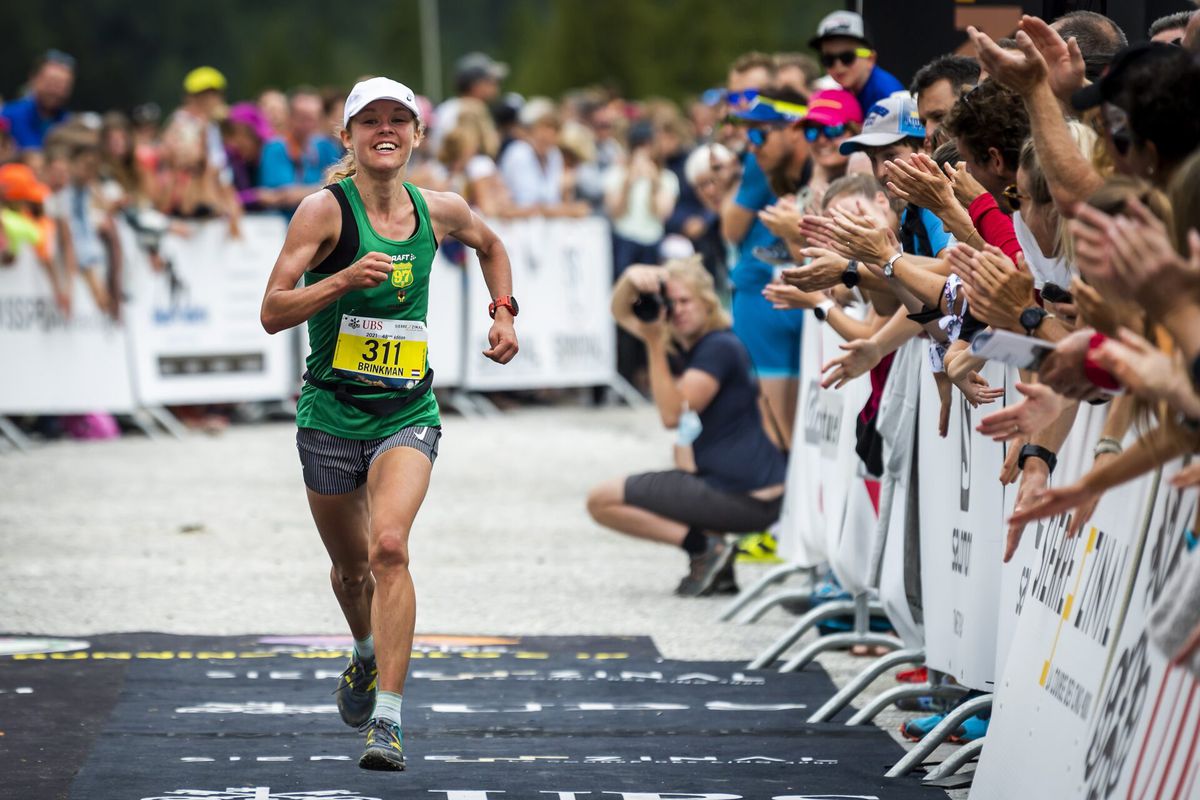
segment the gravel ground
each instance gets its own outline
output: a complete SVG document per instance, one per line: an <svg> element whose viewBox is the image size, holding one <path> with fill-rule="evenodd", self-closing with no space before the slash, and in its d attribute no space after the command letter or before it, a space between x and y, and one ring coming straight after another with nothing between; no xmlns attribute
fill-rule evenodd
<svg viewBox="0 0 1200 800"><path fill-rule="evenodd" d="M328 584L328 562L305 505L292 424L261 424L175 441L150 441L133 435L114 442L45 444L28 454L0 454L0 632L72 635L139 630L198 634L346 632ZM649 410L563 408L511 410L498 417L471 419L448 415L430 493L415 523L410 549L419 600L417 632L503 635L650 635L666 658L694 660L748 660L784 631L795 618L777 609L750 627L715 622L727 600L674 598L671 592L686 567L682 552L603 531L588 518L583 500L589 485L632 471L669 467L670 438ZM822 656L820 661L840 685L867 662L841 653ZM739 581L748 585L765 567L739 565ZM882 714L879 724L893 732L906 714ZM877 681L876 692L895 684L889 678Z"/></svg>

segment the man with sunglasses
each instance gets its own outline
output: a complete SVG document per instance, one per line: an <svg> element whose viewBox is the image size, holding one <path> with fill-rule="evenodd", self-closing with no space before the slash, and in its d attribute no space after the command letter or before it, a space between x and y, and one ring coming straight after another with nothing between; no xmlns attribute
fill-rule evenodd
<svg viewBox="0 0 1200 800"><path fill-rule="evenodd" d="M50 50L38 59L33 68L28 85L28 92L24 97L4 105L0 113L9 123L10 131L19 149L41 149L47 132L53 127L65 121L68 115L66 107L72 92L75 73L75 59L68 54L55 50Z"/></svg>
<svg viewBox="0 0 1200 800"><path fill-rule="evenodd" d="M857 13L846 11L836 11L823 18L818 26L817 33L809 42L810 47L819 52L821 62L830 75L841 87L854 94L861 108L868 109L880 100L904 88L900 80L876 64L877 55L866 36L863 18Z"/></svg>

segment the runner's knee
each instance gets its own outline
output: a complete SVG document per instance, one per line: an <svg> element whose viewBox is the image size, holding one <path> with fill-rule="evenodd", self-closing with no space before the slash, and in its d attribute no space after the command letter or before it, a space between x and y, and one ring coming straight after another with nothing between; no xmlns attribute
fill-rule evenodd
<svg viewBox="0 0 1200 800"><path fill-rule="evenodd" d="M364 561L350 564L335 564L331 569L331 576L335 590L353 593L360 591L366 583L370 573L370 568L368 562Z"/></svg>
<svg viewBox="0 0 1200 800"><path fill-rule="evenodd" d="M378 533L370 550L370 567L373 572L377 573L381 570L407 569L409 562L408 531L397 528L390 528Z"/></svg>

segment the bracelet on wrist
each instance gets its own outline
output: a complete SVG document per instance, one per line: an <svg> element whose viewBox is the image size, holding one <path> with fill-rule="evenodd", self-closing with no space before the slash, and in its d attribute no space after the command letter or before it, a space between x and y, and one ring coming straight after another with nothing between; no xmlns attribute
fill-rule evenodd
<svg viewBox="0 0 1200 800"><path fill-rule="evenodd" d="M1123 447L1120 441L1113 437L1101 437L1097 442L1094 449L1093 456L1097 457L1104 454L1120 455L1123 451Z"/></svg>

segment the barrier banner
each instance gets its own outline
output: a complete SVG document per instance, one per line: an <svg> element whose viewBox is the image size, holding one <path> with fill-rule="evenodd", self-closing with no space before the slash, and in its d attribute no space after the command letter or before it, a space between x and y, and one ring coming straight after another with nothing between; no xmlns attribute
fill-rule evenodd
<svg viewBox="0 0 1200 800"><path fill-rule="evenodd" d="M439 250L433 263L431 272L427 321L429 332L429 362L435 373L435 388L451 388L461 386L463 382L464 330L464 298L466 277L463 268L453 263ZM483 314L486 319L486 304L483 308Z"/></svg>
<svg viewBox="0 0 1200 800"><path fill-rule="evenodd" d="M1000 405L987 405L974 410L958 390L954 390L947 437L937 436L940 401L933 373L922 369L918 453L923 475L919 485L921 574L926 643L926 664L932 669L947 673L969 688L990 691L995 681L996 632L1004 535L1004 491L998 480L1004 457L1003 446L974 431L978 419ZM993 362L979 371L992 387L1005 385L1004 366Z"/></svg>
<svg viewBox="0 0 1200 800"><path fill-rule="evenodd" d="M815 535L824 537L831 568L844 589L853 595L870 589L873 569L872 545L876 523L873 503L867 490L865 469L856 451L856 423L858 414L870 395L871 385L868 375L851 381L839 390L820 388L821 375L819 369L812 374L800 376L804 383L808 410L805 420L805 443L816 448L815 463L811 463L807 480L816 485L818 520L813 521ZM821 365L845 353L839 347L845 341L828 325L810 323L804 326L805 332L812 328L819 346Z"/></svg>
<svg viewBox="0 0 1200 800"><path fill-rule="evenodd" d="M972 798L1052 797L1059 798L1081 797L1088 778L1088 753L1107 681L1117 679L1119 666L1112 658L1126 613L1129 588L1138 567L1139 544L1143 539L1152 478L1145 477L1105 492L1083 533L1067 539L1065 514L1027 527L1018 554L1022 554L1019 593L1015 609L1018 618L1006 666L997 687L987 740L972 791ZM1053 732L1053 747L1043 737L1030 735L1032 731ZM1115 701L1119 705L1138 701L1127 693Z"/></svg>
<svg viewBox="0 0 1200 800"><path fill-rule="evenodd" d="M840 436L841 414L841 398L837 392L822 392L819 387L822 352L823 325L809 323L803 326L801 340L800 387L786 478L786 487L778 533L778 554L789 562L812 567L828 560L824 518L821 506L821 447L834 448Z"/></svg>
<svg viewBox="0 0 1200 800"><path fill-rule="evenodd" d="M1195 798L1200 790L1200 761L1196 757L1200 736L1200 683L1186 668L1170 666L1167 655L1147 639L1147 624L1152 608L1171 590L1167 583L1185 558L1192 559L1200 554L1185 552L1185 533L1196 517L1196 491L1179 492L1169 485L1169 479L1183 464L1178 461L1164 467L1123 626L1117 634L1109 665L1108 680L1098 700L1097 711L1088 742L1084 771L1087 798ZM1184 602L1196 603L1193 596Z"/></svg>
<svg viewBox="0 0 1200 800"><path fill-rule="evenodd" d="M12 265L0 265L0 375L4 376L0 393L0 414L81 414L101 411L123 413L132 411L136 404L131 386L127 329L100 311L82 277L77 277L72 286L71 314L65 318L55 304L49 278L30 248L24 248Z"/></svg>
<svg viewBox="0 0 1200 800"><path fill-rule="evenodd" d="M287 332L271 336L262 329L259 319L263 292L285 236L286 223L277 215L248 216L242 220L240 238L230 238L227 222L215 221L192 224L190 236L166 236L160 251L170 267L162 272L154 271L146 254L133 241L131 232L123 228L126 290L130 297L125 312L130 331L136 397L146 405L233 402L282 399L294 394L296 381L293 351L294 334Z"/></svg>
<svg viewBox="0 0 1200 800"><path fill-rule="evenodd" d="M880 601L888 618L907 647L922 647L924 643L923 626L914 612L911 594L918 586L910 587L907 554L919 546L919 513L915 503L910 503L911 479L914 457L914 443L919 409L920 373L925 370L927 342L919 338L908 341L898 350L880 404L877 427L884 441L883 459L884 473L881 483L880 515L877 538L884 549L878 583ZM910 531L910 516L917 525Z"/></svg>
<svg viewBox="0 0 1200 800"><path fill-rule="evenodd" d="M608 222L596 216L583 219L533 219L489 222L503 242L512 264L513 292L521 304L516 326L521 353L509 364L501 366L481 355L488 346L487 335L491 322L486 310L492 299L473 251L467 251L466 329L464 375L465 387L475 391L578 387L611 383L616 374L615 327L608 305L612 287L611 244Z"/></svg>

